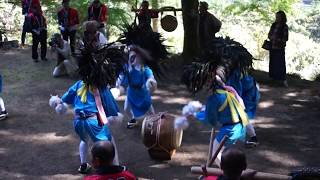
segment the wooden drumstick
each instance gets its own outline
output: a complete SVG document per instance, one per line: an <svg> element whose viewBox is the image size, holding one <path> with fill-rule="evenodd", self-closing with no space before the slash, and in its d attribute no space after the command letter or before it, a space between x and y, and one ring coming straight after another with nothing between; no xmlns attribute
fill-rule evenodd
<svg viewBox="0 0 320 180"><path fill-rule="evenodd" d="M209 146L209 150L207 160L206 166L210 166L209 165L212 155L213 144L215 132L215 128L212 128L211 133Z"/></svg>
<svg viewBox="0 0 320 180"><path fill-rule="evenodd" d="M213 163L217 157L219 153L224 145L228 138L228 137L229 136L225 135L220 143L218 148L212 157L209 163L208 167L211 167Z"/></svg>

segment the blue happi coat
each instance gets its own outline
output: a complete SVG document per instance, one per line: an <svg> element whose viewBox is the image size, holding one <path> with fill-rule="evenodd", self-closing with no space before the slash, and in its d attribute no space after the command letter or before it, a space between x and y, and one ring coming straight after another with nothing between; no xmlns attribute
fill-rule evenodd
<svg viewBox="0 0 320 180"><path fill-rule="evenodd" d="M85 86L84 82L80 80L73 85L62 97L62 101L74 107L75 115L74 125L76 133L78 134L81 140L85 140L87 135L91 137L93 141L104 140L111 140L111 135L109 130L108 125L101 125L98 120L96 115L98 111L92 90L86 86ZM117 104L112 95L109 89L107 87L99 90L103 107L107 117L113 116L117 116L119 111Z"/></svg>
<svg viewBox="0 0 320 180"><path fill-rule="evenodd" d="M147 66L142 66L138 69L135 68L135 67L123 74L121 81L121 85L127 88L127 98L128 104L135 118L138 118L144 115L148 112L150 108L152 103L151 99L151 95L149 91L147 90L146 83L149 78L153 78L153 73L151 69Z"/></svg>

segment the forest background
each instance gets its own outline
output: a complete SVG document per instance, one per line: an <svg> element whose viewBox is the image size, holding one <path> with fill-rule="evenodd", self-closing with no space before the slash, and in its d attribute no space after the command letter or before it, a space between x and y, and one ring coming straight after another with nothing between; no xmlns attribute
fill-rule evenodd
<svg viewBox="0 0 320 180"><path fill-rule="evenodd" d="M286 53L287 72L301 78L311 80L320 80L320 0L215 0L207 0L209 7L209 11L221 20L223 24L218 36L228 36L241 43L258 59L254 64L255 69L268 71L269 52L261 48L262 44L267 37L267 34L271 25L275 18L274 13L281 9L287 13L289 32L289 40L287 44ZM109 41L114 41L119 37L124 25L133 23L135 15L131 10L132 7L138 8L142 0L100 0L107 4L109 20L107 25L108 31ZM21 12L21 0L0 0L0 28L6 28L9 39L13 39L20 40L21 29L24 18ZM169 33L162 30L160 23L161 16L168 14L173 15L173 12L166 12L159 15L159 19L153 21L153 29L162 33L171 52L175 54L179 54L183 52L184 30L181 12L177 12L178 28L173 32ZM57 22L57 12L61 7L61 0L40 0L48 23L48 29L49 37L54 33L59 32ZM159 8L165 6L172 6L177 8L181 8L184 2L186 4L196 0L150 0L151 8ZM82 23L87 19L87 8L91 0L70 0L71 7L76 8L79 12ZM31 45L31 37L29 34L27 41ZM82 33L78 33L79 39Z"/></svg>

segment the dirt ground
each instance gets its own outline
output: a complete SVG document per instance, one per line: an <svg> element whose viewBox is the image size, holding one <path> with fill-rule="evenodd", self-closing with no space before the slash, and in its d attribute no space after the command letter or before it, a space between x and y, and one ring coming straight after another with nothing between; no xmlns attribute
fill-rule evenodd
<svg viewBox="0 0 320 180"><path fill-rule="evenodd" d="M0 95L4 98L10 117L6 120L0 122L0 179L38 179L42 180L53 179L82 179L83 176L76 172L79 165L78 146L79 140L73 130L72 113L62 116L57 114L49 107L48 102L50 94L57 94L61 95L76 81L67 77L54 79L51 75L55 62L49 52L49 62L33 63L30 50L14 50L6 52L0 52L0 70L4 78L4 92ZM267 72L257 72L256 77L260 84L262 97L257 113L255 123L260 145L253 149L244 149L247 155L249 167L260 171L267 172L286 174L292 170L304 166L320 166L320 141L319 134L320 100L319 93L320 83L289 78L289 88L284 88L273 83L267 77ZM139 129L128 130L125 126L125 121L121 127L113 129L113 134L116 139L121 163L125 165L141 179L194 179L198 176L190 174L190 166L204 164L206 159L211 128L193 120L190 127L184 132L182 145L170 162L158 162L149 158L147 151L142 143ZM191 96L179 82L179 72L176 67L170 70L170 80L159 82L159 88L153 97L156 111L167 111L178 116L184 104L193 99L205 100L205 93L200 94L196 97ZM124 96L119 99L119 106L122 107Z"/></svg>

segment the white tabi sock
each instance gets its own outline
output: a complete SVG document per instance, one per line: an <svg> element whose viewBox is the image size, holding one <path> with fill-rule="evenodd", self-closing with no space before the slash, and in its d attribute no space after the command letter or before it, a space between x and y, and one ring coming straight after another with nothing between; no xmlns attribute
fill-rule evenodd
<svg viewBox="0 0 320 180"><path fill-rule="evenodd" d="M5 108L3 99L0 97L0 112L5 111Z"/></svg>
<svg viewBox="0 0 320 180"><path fill-rule="evenodd" d="M80 157L81 164L87 163L88 146L88 145L85 141L81 141L79 145L79 149Z"/></svg>
<svg viewBox="0 0 320 180"><path fill-rule="evenodd" d="M250 138L256 136L255 130L252 124L253 123L249 123L246 127L247 133L248 134Z"/></svg>

